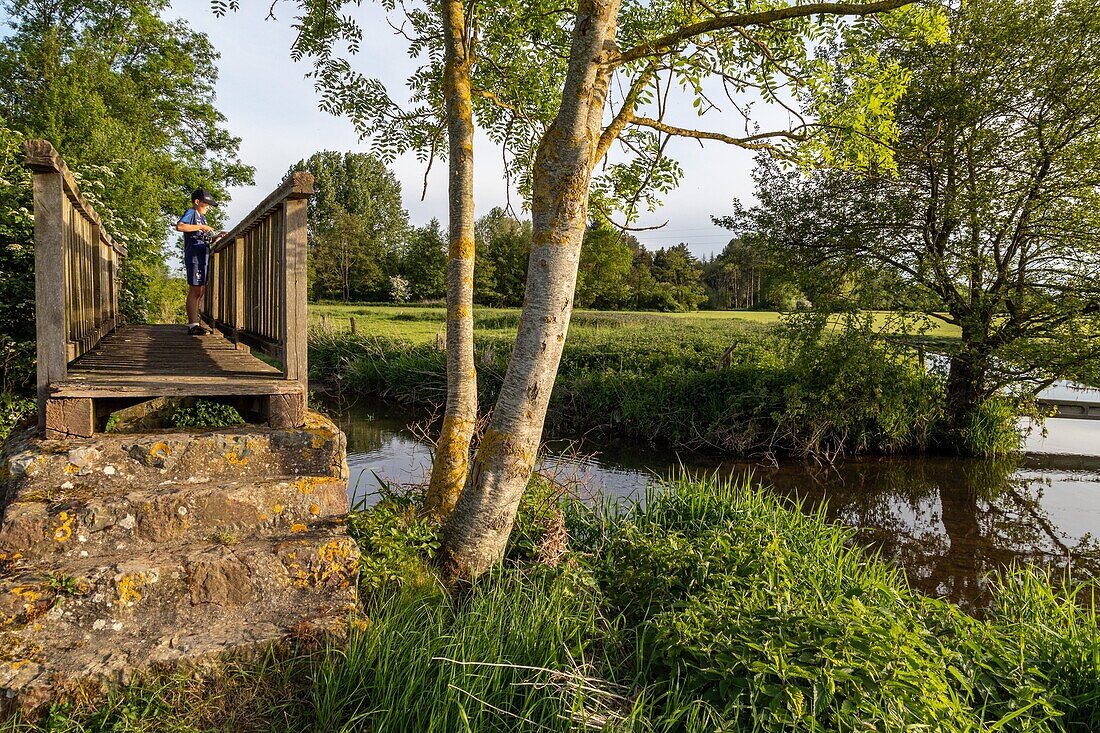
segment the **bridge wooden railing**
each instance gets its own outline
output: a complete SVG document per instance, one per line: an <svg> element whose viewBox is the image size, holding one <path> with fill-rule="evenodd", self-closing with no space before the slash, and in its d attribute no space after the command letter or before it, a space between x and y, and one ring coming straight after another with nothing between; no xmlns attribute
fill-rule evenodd
<svg viewBox="0 0 1100 733"><path fill-rule="evenodd" d="M244 344L280 362L286 379L307 383L307 199L313 192L313 176L306 172L295 172L222 239L212 247L205 297L201 314L205 321L236 342Z"/></svg>
<svg viewBox="0 0 1100 733"><path fill-rule="evenodd" d="M46 140L29 140L24 143L26 165L33 171L37 372L40 424L44 424L45 398L49 384L65 379L69 362L89 351L118 325L118 271L120 259L126 255L126 248L114 242L95 211L81 194L74 177L54 147Z"/></svg>

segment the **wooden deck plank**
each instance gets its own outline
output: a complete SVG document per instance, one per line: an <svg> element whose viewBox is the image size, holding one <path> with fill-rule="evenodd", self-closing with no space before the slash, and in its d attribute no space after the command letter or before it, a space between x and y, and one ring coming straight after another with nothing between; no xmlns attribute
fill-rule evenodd
<svg viewBox="0 0 1100 733"><path fill-rule="evenodd" d="M119 329L102 340L98 346L69 365L67 378L51 384L50 395L57 397L169 396L189 395L208 396L294 394L302 391L301 383L285 379L280 370L242 350L218 333L198 337L188 335L184 325L130 325Z"/></svg>

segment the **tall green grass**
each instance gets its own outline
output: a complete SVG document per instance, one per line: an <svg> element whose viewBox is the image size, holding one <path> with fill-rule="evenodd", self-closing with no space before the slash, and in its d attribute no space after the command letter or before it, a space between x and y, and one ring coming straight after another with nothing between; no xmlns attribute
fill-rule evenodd
<svg viewBox="0 0 1100 733"><path fill-rule="evenodd" d="M584 533L594 558L605 613L622 615L626 632L634 641L635 682L663 690L672 708L658 706L657 717L677 717L687 697L706 713L712 729L766 731L942 730L1087 731L1100 724L1100 634L1097 629L1095 586L1058 582L1029 567L1011 571L994 584L995 605L985 620L970 617L948 602L924 597L910 589L901 573L852 545L852 531L826 522L823 513L807 514L743 485L683 480L622 515L605 515Z"/></svg>
<svg viewBox="0 0 1100 733"><path fill-rule="evenodd" d="M1100 727L1100 634L1097 627L1095 584L1061 582L1033 569L1015 569L995 582L995 603L984 618L970 617L953 605L914 593L898 571L852 545L852 532L743 483L682 480L655 489L636 507L588 506L566 500L561 508L574 544L569 560L555 569L513 560L473 585L450 593L432 577L422 531L411 522L405 506L365 510L379 519L351 522L352 534L406 538L413 572L365 586L363 615L352 623L348 639L222 674L218 685L183 678L151 680L116 693L103 705L55 709L46 724L55 731L582 731L893 731L942 733L1092 731ZM364 573L377 576L378 566L364 559Z"/></svg>
<svg viewBox="0 0 1100 733"><path fill-rule="evenodd" d="M595 595L576 582L570 573L504 571L476 587L466 598L451 599L439 585L409 584L371 614L362 631L355 631L347 643L328 655L315 673L311 690L315 714L314 731L414 731L449 733L456 731L581 730L586 713L583 684L593 667L596 640L604 634Z"/></svg>

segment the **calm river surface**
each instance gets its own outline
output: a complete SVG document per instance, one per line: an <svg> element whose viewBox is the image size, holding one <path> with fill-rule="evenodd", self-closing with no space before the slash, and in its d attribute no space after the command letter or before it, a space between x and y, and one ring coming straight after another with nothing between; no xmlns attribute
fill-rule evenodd
<svg viewBox="0 0 1100 733"><path fill-rule="evenodd" d="M975 608L985 604L985 577L992 570L1023 560L1068 569L1081 578L1100 575L1100 421L1049 419L1046 437L1029 436L1026 456L1014 461L988 461L939 458L859 458L824 467L813 462L787 461L775 466L655 450L643 445L622 443L560 446L545 458L543 468L579 480L591 496L639 497L657 479L683 469L732 477L748 475L782 496L800 499L811 509L825 503L829 517L858 529L857 540L903 566L915 588ZM335 418L347 435L352 501L373 501L379 478L391 484L424 482L430 467L430 451L407 425L423 416L410 409L363 401L341 410Z"/></svg>

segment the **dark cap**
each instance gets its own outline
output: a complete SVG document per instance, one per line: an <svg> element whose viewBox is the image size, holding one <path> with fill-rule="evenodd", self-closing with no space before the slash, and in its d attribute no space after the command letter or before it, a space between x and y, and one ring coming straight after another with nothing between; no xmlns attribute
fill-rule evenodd
<svg viewBox="0 0 1100 733"><path fill-rule="evenodd" d="M191 197L192 201L197 200L215 207L219 206L218 205L211 193L201 187L193 192Z"/></svg>

